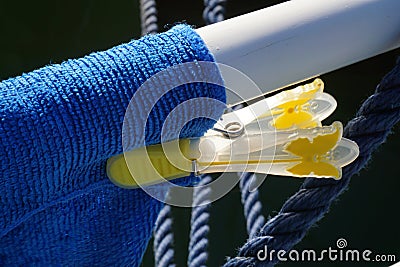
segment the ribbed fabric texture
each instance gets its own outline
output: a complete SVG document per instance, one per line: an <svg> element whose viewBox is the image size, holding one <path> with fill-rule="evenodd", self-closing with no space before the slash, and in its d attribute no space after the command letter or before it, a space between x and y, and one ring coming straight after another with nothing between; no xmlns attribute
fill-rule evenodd
<svg viewBox="0 0 400 267"><path fill-rule="evenodd" d="M49 66L0 83L0 265L12 266L17 265L64 265L97 266L122 265L139 266L158 213L162 205L140 189L128 190L116 187L107 179L105 165L108 158L122 152L122 127L125 111L132 96L143 82L159 71L180 63L196 61L214 61L212 56L199 36L189 26L177 25L166 33L150 36L75 60L69 60L61 64ZM207 97L225 102L225 91L223 87L201 83L196 83L179 87L163 96L150 114L146 128L146 142L150 144L159 143L162 124L171 110L184 101L196 97ZM211 119L197 119L190 122L181 132L181 137L200 136L214 124ZM205 105L201 107L206 117L218 118L223 112L222 106ZM142 145L142 141L132 136L132 148ZM191 184L193 177L181 179L182 184ZM168 132L179 130L170 125ZM145 98L138 105L145 105Z"/></svg>

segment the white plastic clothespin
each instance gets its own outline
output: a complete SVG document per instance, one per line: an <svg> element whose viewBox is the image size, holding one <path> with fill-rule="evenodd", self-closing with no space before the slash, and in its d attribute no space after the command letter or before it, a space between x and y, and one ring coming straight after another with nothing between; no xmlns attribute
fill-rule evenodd
<svg viewBox="0 0 400 267"><path fill-rule="evenodd" d="M241 172L245 171L297 177L311 177L340 179L342 167L352 162L359 155L358 146L353 142L342 137L342 126L341 122L335 122L330 126L322 126L321 121L330 115L336 109L336 102L333 97L323 92L323 82L319 79L315 79L312 83L282 92L241 109L224 114L214 127L201 138L176 140L166 143L139 148L114 157L109 159L107 166L107 172L110 179L117 185L127 188L134 188L140 185L148 185L162 182L166 179L172 179L186 176L191 173L200 174L218 172Z"/></svg>

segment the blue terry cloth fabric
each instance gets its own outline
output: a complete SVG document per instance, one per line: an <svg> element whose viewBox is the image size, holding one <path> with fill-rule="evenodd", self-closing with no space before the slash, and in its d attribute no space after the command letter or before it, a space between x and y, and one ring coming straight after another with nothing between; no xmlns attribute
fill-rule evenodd
<svg viewBox="0 0 400 267"><path fill-rule="evenodd" d="M69 60L61 64L48 66L0 83L0 266L33 265L37 266L60 265L100 266L119 265L139 266L155 221L162 204L153 199L140 189L130 190L118 188L106 178L106 160L111 156L122 153L121 133L125 110L133 94L143 82L157 72L179 63L198 61L214 61L212 56L199 36L189 26L179 25L162 34L150 36L75 60ZM223 87L204 83L196 83L180 87L164 95L150 115L146 131L146 140L148 144L160 142L160 127L171 110L184 101L194 97L208 97L225 102L225 91ZM200 136L213 125L213 120L200 118L192 121L181 131L181 137ZM224 111L220 105L202 106L205 116L217 118ZM141 142L132 136L132 148L140 146ZM181 179L181 184L189 184L194 180L190 177ZM143 99L136 104L143 106L147 99Z"/></svg>

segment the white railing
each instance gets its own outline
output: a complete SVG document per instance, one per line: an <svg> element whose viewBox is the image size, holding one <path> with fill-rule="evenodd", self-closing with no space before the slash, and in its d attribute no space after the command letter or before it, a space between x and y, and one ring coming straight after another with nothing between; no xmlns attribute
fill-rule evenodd
<svg viewBox="0 0 400 267"><path fill-rule="evenodd" d="M201 28L197 30L215 56L218 62L231 66L245 73L265 92L271 91L318 75L326 73L390 50L400 46L400 0L294 0ZM228 104L236 100L229 97Z"/></svg>

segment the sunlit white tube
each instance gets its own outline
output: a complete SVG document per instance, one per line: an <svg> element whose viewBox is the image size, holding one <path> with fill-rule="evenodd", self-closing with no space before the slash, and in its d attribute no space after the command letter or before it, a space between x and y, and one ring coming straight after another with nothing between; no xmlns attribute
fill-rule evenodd
<svg viewBox="0 0 400 267"><path fill-rule="evenodd" d="M390 50L400 46L400 0L293 0L284 3L197 29L198 32L214 55L217 61L235 68L249 76L265 93L318 75L326 73ZM239 100L228 93L228 103L233 103ZM246 91L240 93L246 96ZM248 98L256 97L250 94Z"/></svg>

